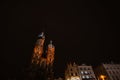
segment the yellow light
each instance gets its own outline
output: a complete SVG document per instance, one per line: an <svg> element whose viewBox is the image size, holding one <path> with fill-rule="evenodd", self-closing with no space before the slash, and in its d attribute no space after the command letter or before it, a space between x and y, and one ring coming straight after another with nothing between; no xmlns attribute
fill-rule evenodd
<svg viewBox="0 0 120 80"><path fill-rule="evenodd" d="M101 75L100 78L103 80L105 80L106 76L105 75Z"/></svg>

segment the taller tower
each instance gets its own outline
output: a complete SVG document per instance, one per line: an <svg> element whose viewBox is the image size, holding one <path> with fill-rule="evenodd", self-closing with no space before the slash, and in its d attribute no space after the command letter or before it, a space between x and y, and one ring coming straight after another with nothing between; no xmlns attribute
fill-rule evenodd
<svg viewBox="0 0 120 80"><path fill-rule="evenodd" d="M44 43L45 39L44 33L42 32L39 36L38 34L38 39L35 45L32 59L32 63L35 64L40 64L41 59L43 52Z"/></svg>

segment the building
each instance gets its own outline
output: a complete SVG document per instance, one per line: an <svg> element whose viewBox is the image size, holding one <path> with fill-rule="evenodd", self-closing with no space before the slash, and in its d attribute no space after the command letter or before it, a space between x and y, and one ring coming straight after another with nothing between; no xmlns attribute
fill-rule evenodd
<svg viewBox="0 0 120 80"><path fill-rule="evenodd" d="M64 79L60 77L56 79L53 80L62 80Z"/></svg>
<svg viewBox="0 0 120 80"><path fill-rule="evenodd" d="M53 67L54 57L55 51L55 47L52 43L52 41L50 41L50 43L48 45L47 50L44 51L44 48L45 36L43 32L39 35L34 48L32 59L30 67L27 71L27 76L26 80L54 80L53 73Z"/></svg>
<svg viewBox="0 0 120 80"><path fill-rule="evenodd" d="M65 80L96 80L96 78L94 72L92 68L92 66L88 66L84 64L85 65L76 65L75 62L72 66L72 64L67 65L67 68L65 72Z"/></svg>
<svg viewBox="0 0 120 80"><path fill-rule="evenodd" d="M80 74L79 76L78 65L74 63L73 66L71 63L67 65L67 69L65 71L65 80L82 80Z"/></svg>
<svg viewBox="0 0 120 80"><path fill-rule="evenodd" d="M95 76L95 74L92 68L92 66L88 66L88 65L83 64L79 66L78 65L78 70L80 75L82 79L83 80L97 80Z"/></svg>
<svg viewBox="0 0 120 80"><path fill-rule="evenodd" d="M95 69L96 77L97 75L98 80L120 80L120 64L113 64L115 63L105 64L104 63L102 64Z"/></svg>

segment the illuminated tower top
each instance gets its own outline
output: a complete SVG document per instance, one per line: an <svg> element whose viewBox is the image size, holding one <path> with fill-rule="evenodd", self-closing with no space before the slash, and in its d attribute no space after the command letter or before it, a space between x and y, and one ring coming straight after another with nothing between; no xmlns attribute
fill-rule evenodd
<svg viewBox="0 0 120 80"><path fill-rule="evenodd" d="M44 32L43 32L37 36L39 37L37 38L43 38L41 39L45 38Z"/></svg>

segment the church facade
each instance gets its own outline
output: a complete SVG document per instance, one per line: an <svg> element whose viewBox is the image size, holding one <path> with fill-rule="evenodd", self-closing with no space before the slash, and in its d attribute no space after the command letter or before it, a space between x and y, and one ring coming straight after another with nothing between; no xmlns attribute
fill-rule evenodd
<svg viewBox="0 0 120 80"><path fill-rule="evenodd" d="M52 80L54 79L53 75L54 77L53 68L54 57L55 51L55 47L52 43L52 42L51 40L47 47L47 49L45 52L44 49L45 36L43 32L38 36L38 38L35 45L33 53L30 67L27 71L27 75L26 80Z"/></svg>

